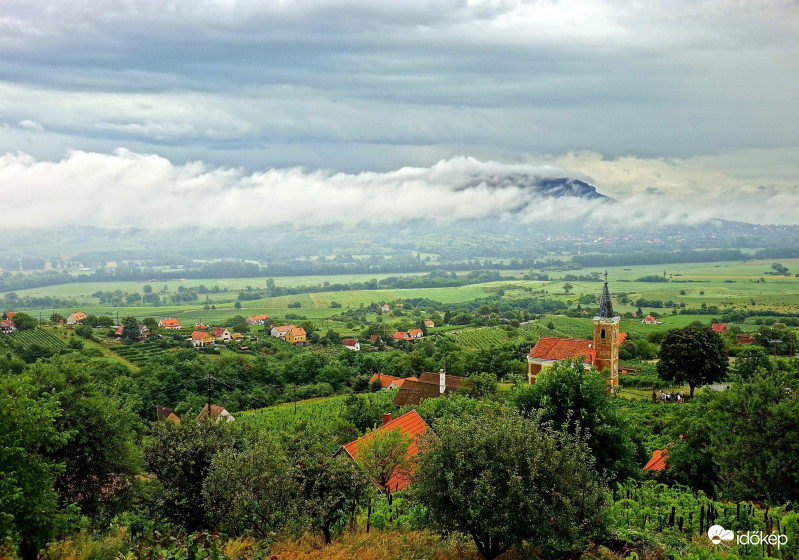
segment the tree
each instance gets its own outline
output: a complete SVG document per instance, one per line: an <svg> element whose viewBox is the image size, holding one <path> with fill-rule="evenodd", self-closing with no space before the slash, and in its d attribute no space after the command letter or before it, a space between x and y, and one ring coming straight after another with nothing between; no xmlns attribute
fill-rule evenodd
<svg viewBox="0 0 799 560"><path fill-rule="evenodd" d="M322 530L326 543L330 544L334 525L345 520L354 514L358 505L367 494L370 487L368 480L357 466L342 456L331 457L323 442L329 437L310 432L306 429L287 437L286 453L294 469L294 479L299 483L302 514L307 517L311 525Z"/></svg>
<svg viewBox="0 0 799 560"><path fill-rule="evenodd" d="M147 470L155 476L161 485L156 508L162 517L190 532L207 526L209 512L203 503L203 484L209 472L213 458L218 452L239 448L239 442L226 422L184 422L177 424L166 421L152 424L149 432L142 442Z"/></svg>
<svg viewBox="0 0 799 560"><path fill-rule="evenodd" d="M574 287L571 283L567 282L563 285L563 288L564 292L568 295L573 288Z"/></svg>
<svg viewBox="0 0 799 560"><path fill-rule="evenodd" d="M13 321L16 329L20 331L29 330L35 329L38 325L38 320L31 316L22 312L14 314Z"/></svg>
<svg viewBox="0 0 799 560"><path fill-rule="evenodd" d="M680 384L687 383L690 389L690 396L693 397L695 387L713 383L721 382L725 377L728 365L728 360L724 352L723 342L718 334L714 332L710 326L702 325L690 325L683 328L668 331L661 344L660 359L657 365L658 376L664 380Z"/></svg>
<svg viewBox="0 0 799 560"><path fill-rule="evenodd" d="M63 464L64 468L56 480L55 488L63 502L77 504L85 515L93 517L103 508L113 508L118 497L117 492L109 492L110 488L125 489L141 470L141 455L135 443L136 433L140 427L140 421L113 391L98 389L97 381L88 373L83 365L60 358L54 358L52 363L37 363L28 370L42 395L49 393L57 395L60 402L60 413L54 424L57 430L70 435L68 445L46 451L46 455L54 462Z"/></svg>
<svg viewBox="0 0 799 560"><path fill-rule="evenodd" d="M240 309L242 308L242 304L238 301L237 300L234 304L234 308L236 309Z"/></svg>
<svg viewBox="0 0 799 560"><path fill-rule="evenodd" d="M144 294L151 294L153 290L151 285L147 284L145 284L142 289Z"/></svg>
<svg viewBox="0 0 799 560"><path fill-rule="evenodd" d="M293 469L285 454L275 440L263 436L247 450L223 449L214 455L208 474L203 483L203 494L211 520L220 528L231 534L242 535L253 531L262 539L296 515L298 505L295 498L299 491L298 484L293 475Z"/></svg>
<svg viewBox="0 0 799 560"><path fill-rule="evenodd" d="M763 369L768 372L774 371L774 364L769 357L764 348L752 345L748 345L739 352L734 363L730 368L730 373L746 380L751 379L759 369Z"/></svg>
<svg viewBox="0 0 799 560"><path fill-rule="evenodd" d="M551 429L506 408L494 408L458 417L444 417L435 422L434 430L438 437L431 434L423 439L418 464L411 488L412 496L429 509L430 517L441 532L458 531L471 537L481 555L488 560L495 558L512 546L526 540L550 553L577 548L595 534L602 519L603 487L585 445L577 439Z"/></svg>
<svg viewBox="0 0 799 560"><path fill-rule="evenodd" d="M550 422L556 427L581 438L586 442L595 460L596 468L615 479L624 479L638 472L643 450L634 440L634 429L609 393L605 379L594 369L586 371L580 359L557 363L538 376L534 385L518 384L512 391L512 402L526 418L538 416L541 422Z"/></svg>
<svg viewBox="0 0 799 560"><path fill-rule="evenodd" d="M375 431L368 433L357 445L357 462L367 476L371 478L384 493L390 493L392 489L387 486L391 478L397 473L407 473L409 469L408 451L411 444L411 437L397 429L385 431Z"/></svg>
<svg viewBox="0 0 799 560"><path fill-rule="evenodd" d="M20 541L20 552L23 560L33 560L52 534L58 517L62 512L54 486L57 476L63 471L64 465L47 456L46 450L62 447L70 437L70 433L59 430L56 425L59 409L57 397L52 393L40 394L38 388L29 375L15 375L0 379L0 430L3 442L3 451L0 456L0 541L17 534Z"/></svg>
<svg viewBox="0 0 799 560"><path fill-rule="evenodd" d="M137 341L140 336L140 332L138 322L135 317L126 317L123 322L122 338L126 344L131 344Z"/></svg>

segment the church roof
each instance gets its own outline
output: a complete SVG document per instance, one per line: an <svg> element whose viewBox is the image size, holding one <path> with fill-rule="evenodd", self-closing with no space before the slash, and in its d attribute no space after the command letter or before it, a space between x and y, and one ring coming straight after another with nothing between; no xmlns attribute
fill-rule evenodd
<svg viewBox="0 0 799 560"><path fill-rule="evenodd" d="M605 281L599 307L598 313L598 317L603 318L613 318L614 316L611 299L608 288L607 279L607 273L605 273Z"/></svg>
<svg viewBox="0 0 799 560"><path fill-rule="evenodd" d="M592 348L593 344L592 340L546 337L541 337L529 354L530 358L537 359L557 361L583 357L585 362L594 363L596 354L596 350Z"/></svg>

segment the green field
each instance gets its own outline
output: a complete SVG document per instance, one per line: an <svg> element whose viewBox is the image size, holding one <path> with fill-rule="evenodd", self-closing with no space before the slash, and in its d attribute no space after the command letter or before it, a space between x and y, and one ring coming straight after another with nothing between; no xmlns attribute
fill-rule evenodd
<svg viewBox="0 0 799 560"><path fill-rule="evenodd" d="M573 287L569 295L563 291L564 280L536 281L515 280L446 288L367 290L324 292L275 297L243 302L240 310L233 308L237 291L248 286L260 288L265 286L265 278L190 280L151 284L158 293L165 285L172 294L181 286L197 286L229 288L229 293L207 294L215 309L203 310L206 294L200 295L200 301L181 305L114 307L98 305L96 299L89 297L97 291L141 292L144 283L124 282L69 284L18 291L18 295L46 295L77 298L79 308L27 310L30 315L48 317L53 311L65 315L77 310L98 315L164 318L174 316L187 324L195 322L217 322L236 315L249 315L259 313L280 316L291 313L314 319L326 319L347 309L406 298L426 298L444 303L457 304L488 296L501 287L506 288L505 298L529 297L536 294L576 304L580 295L598 296L602 282L570 281ZM755 310L776 310L799 313L799 277L767 275L771 261L734 262L620 267L608 267L610 290L615 299L625 293L631 302L626 306L614 300L614 308L621 313L636 310L634 302L640 298L673 302L695 309L702 305ZM387 275L347 275L324 277L275 277L278 286L295 286L367 280ZM588 268L576 271L549 272L550 277L558 276L562 279L567 274L584 275L605 270ZM665 273L670 282L634 282L638 278L653 275L661 276ZM799 259L782 259L782 263L795 275L799 271ZM502 273L519 279L526 270ZM682 319L668 317L663 319L669 325ZM287 308L291 303L301 303L300 309ZM342 309L329 308L334 301L342 305ZM590 312L593 304L584 304L584 308ZM660 311L647 307L644 312Z"/></svg>

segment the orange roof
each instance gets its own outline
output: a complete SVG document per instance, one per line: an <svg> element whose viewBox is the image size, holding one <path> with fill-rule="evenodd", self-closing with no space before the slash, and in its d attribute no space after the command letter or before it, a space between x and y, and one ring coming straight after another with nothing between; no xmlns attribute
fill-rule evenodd
<svg viewBox="0 0 799 560"><path fill-rule="evenodd" d="M426 320L425 319L424 324L426 327L434 327L435 324L434 321L430 320Z"/></svg>
<svg viewBox="0 0 799 560"><path fill-rule="evenodd" d="M210 337L212 336L208 333L204 331L198 331L193 331L191 337L192 340L203 340L207 337L211 338Z"/></svg>
<svg viewBox="0 0 799 560"><path fill-rule="evenodd" d="M197 330L204 330L208 328L208 326L201 323L196 325L195 325L194 329Z"/></svg>
<svg viewBox="0 0 799 560"><path fill-rule="evenodd" d="M713 323L711 326L714 332L720 333L727 332L728 328L728 327L726 323Z"/></svg>
<svg viewBox="0 0 799 560"><path fill-rule="evenodd" d="M176 318L169 318L161 321L161 326L164 327L180 327L180 323L178 319Z"/></svg>
<svg viewBox="0 0 799 560"><path fill-rule="evenodd" d="M263 321L268 320L269 316L265 314L261 315L259 315L248 317L249 320L254 321Z"/></svg>
<svg viewBox="0 0 799 560"><path fill-rule="evenodd" d="M351 458L357 459L359 443L369 440L375 433L383 433L398 429L401 433L412 437L407 456L412 459L418 452L417 442L419 437L427 432L429 427L414 409L405 414L388 422L375 430L342 447L337 453L343 449ZM406 471L393 473L387 484L388 489L392 492L405 489L410 483L410 478L413 472L413 466Z"/></svg>
<svg viewBox="0 0 799 560"><path fill-rule="evenodd" d="M71 314L72 317L77 321L79 321L84 319L88 316L85 313L81 312L76 312Z"/></svg>
<svg viewBox="0 0 799 560"><path fill-rule="evenodd" d="M417 377L412 376L404 378L395 380L394 383L398 388L401 388L405 381L418 381Z"/></svg>
<svg viewBox="0 0 799 560"><path fill-rule="evenodd" d="M593 347L593 342L590 340L563 338L549 337L541 337L529 354L530 358L557 361L583 357L586 362L593 363L595 359L596 351Z"/></svg>
<svg viewBox="0 0 799 560"><path fill-rule="evenodd" d="M226 330L225 328L217 327L211 329L211 335L215 337L219 337L223 336Z"/></svg>
<svg viewBox="0 0 799 560"><path fill-rule="evenodd" d="M349 339L343 339L341 343L345 346L350 346L354 347L358 342L357 339L347 338Z"/></svg>
<svg viewBox="0 0 799 560"><path fill-rule="evenodd" d="M420 329L412 329L408 334L412 337L416 338L417 337L422 337L424 332Z"/></svg>
<svg viewBox="0 0 799 560"><path fill-rule="evenodd" d="M272 327L279 332L288 332L295 328L295 326L293 325L287 325L283 326L278 326Z"/></svg>
<svg viewBox="0 0 799 560"><path fill-rule="evenodd" d="M293 336L304 336L306 335L306 331L301 327L296 327L291 329L290 334Z"/></svg>
<svg viewBox="0 0 799 560"><path fill-rule="evenodd" d="M370 384L374 382L379 379L382 387L385 388L389 386L392 381L396 381L400 379L400 378L393 376L375 373L372 377L369 382Z"/></svg>
<svg viewBox="0 0 799 560"><path fill-rule="evenodd" d="M667 448L655 450L651 458L643 468L644 470L655 471L661 471L665 469L667 465L666 461L668 457L666 451L667 453Z"/></svg>
<svg viewBox="0 0 799 560"><path fill-rule="evenodd" d="M395 339L404 339L408 338L408 334L405 332L400 331L396 331L393 335L394 340Z"/></svg>
<svg viewBox="0 0 799 560"><path fill-rule="evenodd" d="M17 312L6 312L6 315L9 320L13 318L16 313Z"/></svg>
<svg viewBox="0 0 799 560"><path fill-rule="evenodd" d="M621 344L625 341L627 337L627 333L626 332L623 332L619 333L619 337L618 341L620 345Z"/></svg>

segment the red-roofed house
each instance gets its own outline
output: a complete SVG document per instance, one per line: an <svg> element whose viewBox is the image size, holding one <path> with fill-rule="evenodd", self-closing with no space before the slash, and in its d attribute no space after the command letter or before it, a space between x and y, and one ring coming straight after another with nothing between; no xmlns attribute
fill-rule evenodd
<svg viewBox="0 0 799 560"><path fill-rule="evenodd" d="M657 324L657 319L650 315L646 315L642 321L642 324Z"/></svg>
<svg viewBox="0 0 799 560"><path fill-rule="evenodd" d="M737 334L737 343L740 344L751 344L757 341L754 335L741 334Z"/></svg>
<svg viewBox="0 0 799 560"><path fill-rule="evenodd" d="M12 320L16 312L6 312L5 314L7 318L7 319Z"/></svg>
<svg viewBox="0 0 799 560"><path fill-rule="evenodd" d="M369 338L370 340L373 344L378 342L379 340L379 336L377 335L371 335Z"/></svg>
<svg viewBox="0 0 799 560"><path fill-rule="evenodd" d="M433 328L435 325L434 321L430 320L425 320L424 323L425 327L429 328Z"/></svg>
<svg viewBox="0 0 799 560"><path fill-rule="evenodd" d="M413 459L418 454L418 439L429 430L428 426L415 410L413 410L393 420L390 415L384 415L384 424L380 427L356 440L345 445L337 450L334 457L344 453L353 460L357 460L361 444L371 438L376 434L389 432L393 430L398 430L403 434L410 436L411 440L407 456L411 465L407 470L396 470L389 479L385 489L392 493L407 488L414 470Z"/></svg>
<svg viewBox="0 0 799 560"><path fill-rule="evenodd" d="M210 413L210 419L217 422L221 421L228 422L234 421L235 419L225 408L219 405L213 405L212 403ZM206 404L196 419L198 423L209 417L208 404Z"/></svg>
<svg viewBox="0 0 799 560"><path fill-rule="evenodd" d="M159 327L170 330L174 330L181 329L180 321L176 318L169 318L159 321Z"/></svg>
<svg viewBox="0 0 799 560"><path fill-rule="evenodd" d="M215 340L213 336L209 333L205 331L193 331L191 337L192 344L194 348L201 347L212 346Z"/></svg>
<svg viewBox="0 0 799 560"><path fill-rule="evenodd" d="M273 326L270 332L271 336L279 338L285 338L288 333L296 326L292 325L284 325L282 326Z"/></svg>
<svg viewBox="0 0 799 560"><path fill-rule="evenodd" d="M411 340L410 336L406 332L400 331L396 331L392 336L392 337L395 341L402 340Z"/></svg>
<svg viewBox="0 0 799 560"><path fill-rule="evenodd" d="M299 327L295 327L288 332L285 337L286 342L293 344L305 344L307 337L306 332L303 328Z"/></svg>
<svg viewBox="0 0 799 560"><path fill-rule="evenodd" d="M360 342L356 339L349 338L342 340L343 346L349 350L358 351L360 350Z"/></svg>
<svg viewBox="0 0 799 560"><path fill-rule="evenodd" d="M82 312L74 312L68 316L66 320L66 324L73 325L78 323L86 319L87 315Z"/></svg>
<svg viewBox="0 0 799 560"><path fill-rule="evenodd" d="M208 326L201 323L194 326L194 330L206 330L209 328Z"/></svg>
<svg viewBox="0 0 799 560"><path fill-rule="evenodd" d="M396 389L400 388L404 382L410 380L417 381L417 378L412 376L405 378L400 378L393 376L376 373L372 377L369 382L370 385L376 381L379 381L381 385L381 390Z"/></svg>
<svg viewBox="0 0 799 560"><path fill-rule="evenodd" d="M231 341L231 333L225 328L218 327L211 329L210 333L214 338L215 340L220 341L224 343Z"/></svg>
<svg viewBox="0 0 799 560"><path fill-rule="evenodd" d="M150 331L146 325L141 324L139 327L139 335L138 340L142 340L150 335ZM120 338L123 336L124 324L117 329L115 333L118 338Z"/></svg>
<svg viewBox="0 0 799 560"><path fill-rule="evenodd" d="M10 320L0 320L0 333L7 334L16 330L14 322Z"/></svg>
<svg viewBox="0 0 799 560"><path fill-rule="evenodd" d="M422 330L420 329L414 329L408 332L408 334L411 339L419 339L423 338L424 334Z"/></svg>
<svg viewBox="0 0 799 560"><path fill-rule="evenodd" d="M663 449L658 449L654 451L652 456L643 468L645 471L651 471L656 473L664 470L667 466L666 460L668 459L667 452L668 447Z"/></svg>
<svg viewBox="0 0 799 560"><path fill-rule="evenodd" d="M720 334L728 331L728 327L726 323L714 323L710 326L713 330L713 331Z"/></svg>
<svg viewBox="0 0 799 560"><path fill-rule="evenodd" d="M262 314L264 315L258 315L249 317L244 321L248 325L263 325L269 319L268 315Z"/></svg>

